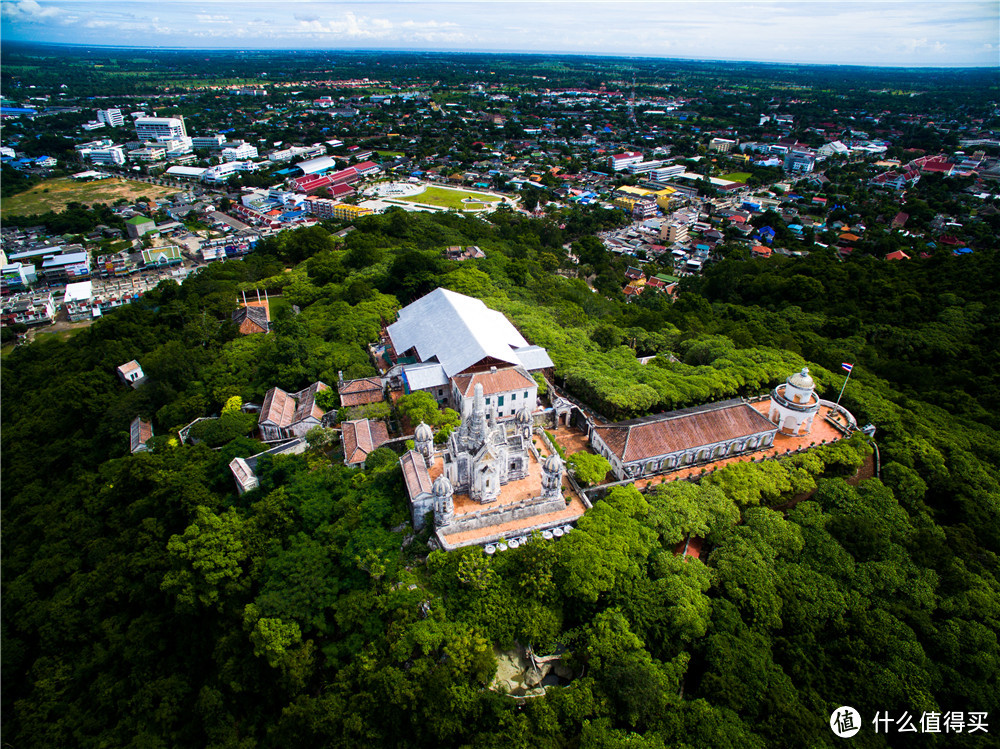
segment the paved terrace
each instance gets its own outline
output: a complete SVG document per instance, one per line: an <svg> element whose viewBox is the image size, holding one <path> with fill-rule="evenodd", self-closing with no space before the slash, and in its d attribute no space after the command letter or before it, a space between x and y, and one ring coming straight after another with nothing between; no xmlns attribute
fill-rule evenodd
<svg viewBox="0 0 1000 749"><path fill-rule="evenodd" d="M640 490L649 485L659 483L666 479L672 480L689 478L693 476L701 476L703 468L706 473L713 468L718 469L735 462L747 462L752 459L775 458L802 448L808 448L813 443L820 445L824 440L828 443L843 439L845 435L826 420L832 409L826 406L821 406L818 414L814 419L810 433L799 436L785 434L780 431L776 433L773 447L747 454L709 462L648 478L636 480L634 484ZM770 399L749 404L766 417L770 406ZM839 413L835 419L846 428L846 423Z"/></svg>
<svg viewBox="0 0 1000 749"><path fill-rule="evenodd" d="M585 513L583 501L575 494L564 474L563 481L563 493L571 495L571 501L562 511L537 515L493 525L480 529L440 535L450 544L463 545L485 542L500 535L508 538L528 533L532 529L572 523ZM541 461L529 453L529 475L523 479L512 481L503 486L499 498L493 503L481 504L473 500L466 494L455 494L453 498L455 518L463 515L488 510L515 503L541 495L541 465L550 453L543 440L536 437L535 441ZM436 461L429 471L432 483L443 471L443 461Z"/></svg>

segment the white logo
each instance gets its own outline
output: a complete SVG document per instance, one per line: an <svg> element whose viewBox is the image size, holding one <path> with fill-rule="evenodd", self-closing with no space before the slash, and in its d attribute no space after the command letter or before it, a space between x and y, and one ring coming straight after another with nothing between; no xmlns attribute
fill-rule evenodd
<svg viewBox="0 0 1000 749"><path fill-rule="evenodd" d="M841 706L832 713L830 721L830 726L832 730L838 737L847 738L854 736L860 730L861 724L861 718L859 712L852 707L846 706Z"/></svg>

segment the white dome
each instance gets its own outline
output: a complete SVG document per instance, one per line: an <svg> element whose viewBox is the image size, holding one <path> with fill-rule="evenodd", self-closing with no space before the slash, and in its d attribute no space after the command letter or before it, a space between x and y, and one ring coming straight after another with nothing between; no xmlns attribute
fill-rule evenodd
<svg viewBox="0 0 1000 749"><path fill-rule="evenodd" d="M548 457L544 463L543 468L547 473L556 473L562 470L564 464L558 454L553 454Z"/></svg>
<svg viewBox="0 0 1000 749"><path fill-rule="evenodd" d="M414 436L416 441L429 441L433 439L433 433L431 428L425 423L421 422L416 428Z"/></svg>
<svg viewBox="0 0 1000 749"><path fill-rule="evenodd" d="M440 497L445 497L453 494L453 489L451 483L448 478L442 475L435 480L432 486L432 491L435 496Z"/></svg>
<svg viewBox="0 0 1000 749"><path fill-rule="evenodd" d="M812 390L815 388L815 384L809 373L808 367L804 367L801 371L792 375L787 379L787 383L792 386L804 390Z"/></svg>
<svg viewBox="0 0 1000 749"><path fill-rule="evenodd" d="M533 419L531 413L527 407L524 407L517 412L516 417L516 421L520 424L528 424L532 423Z"/></svg>

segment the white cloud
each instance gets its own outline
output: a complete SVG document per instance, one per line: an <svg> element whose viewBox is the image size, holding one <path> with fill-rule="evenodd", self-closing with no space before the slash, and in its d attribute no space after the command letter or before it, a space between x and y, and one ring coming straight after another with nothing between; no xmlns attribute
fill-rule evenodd
<svg viewBox="0 0 1000 749"><path fill-rule="evenodd" d="M5 13L11 20L20 20L33 21L58 16L64 11L54 6L43 7L35 0L15 0L5 7Z"/></svg>

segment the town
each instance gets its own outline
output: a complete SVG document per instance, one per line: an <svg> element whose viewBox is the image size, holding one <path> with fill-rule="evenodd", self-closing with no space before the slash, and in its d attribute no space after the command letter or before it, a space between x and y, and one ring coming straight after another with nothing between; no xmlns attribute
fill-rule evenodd
<svg viewBox="0 0 1000 749"><path fill-rule="evenodd" d="M1000 530L1000 374L996 354L1000 297L1000 93L995 68L880 68L573 55L309 50L294 39L286 50L89 47L4 40L0 116L0 317L2 380L4 743L21 746L754 747L824 746L854 730L864 746L902 746L904 732L939 733L927 745L985 746L996 725ZM5 24L86 31L74 11L45 0L4 5ZM243 11L209 1L183 22L199 33ZM176 9L135 3L152 41ZM248 28L280 28L270 9L254 4L263 21L223 27L240 45ZM301 34L331 10L316 2L294 9ZM392 28L352 14L345 28L357 39ZM89 20L139 24L107 2ZM445 35L464 8L448 3L450 16L423 30Z"/></svg>

